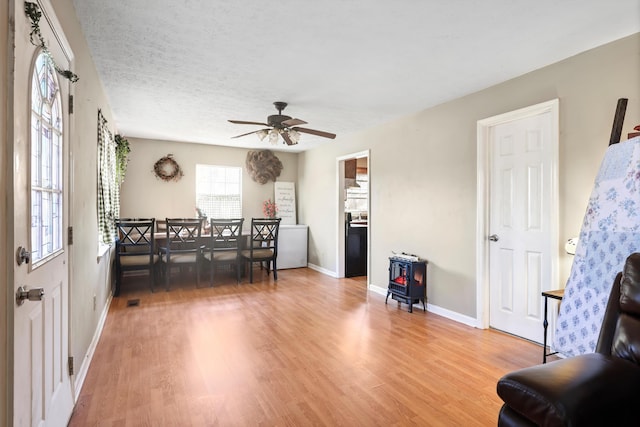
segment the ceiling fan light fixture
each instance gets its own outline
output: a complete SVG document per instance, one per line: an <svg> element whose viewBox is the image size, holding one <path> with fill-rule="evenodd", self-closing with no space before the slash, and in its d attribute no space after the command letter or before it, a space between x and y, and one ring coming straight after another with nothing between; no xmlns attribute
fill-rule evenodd
<svg viewBox="0 0 640 427"><path fill-rule="evenodd" d="M260 139L262 142L268 134L267 130L264 130L264 129L257 132L256 133L256 134Z"/></svg>
<svg viewBox="0 0 640 427"><path fill-rule="evenodd" d="M293 143L294 144L298 144L300 137L300 133L297 131L293 130L289 129L291 130L288 130L288 135L291 140Z"/></svg>
<svg viewBox="0 0 640 427"><path fill-rule="evenodd" d="M279 133L279 132L277 129L273 129L269 131L269 141L272 145L276 145L278 141Z"/></svg>

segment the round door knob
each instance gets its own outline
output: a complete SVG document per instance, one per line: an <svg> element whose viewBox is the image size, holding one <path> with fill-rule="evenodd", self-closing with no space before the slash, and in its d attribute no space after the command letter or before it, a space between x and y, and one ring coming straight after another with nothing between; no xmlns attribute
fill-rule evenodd
<svg viewBox="0 0 640 427"><path fill-rule="evenodd" d="M494 234L493 234L488 237L488 238L490 241L497 242L499 239L498 235Z"/></svg>
<svg viewBox="0 0 640 427"><path fill-rule="evenodd" d="M44 289L42 288L37 288L29 289L24 286L20 286L16 292L16 302L19 306L23 304L25 300L34 301L41 301L45 294Z"/></svg>

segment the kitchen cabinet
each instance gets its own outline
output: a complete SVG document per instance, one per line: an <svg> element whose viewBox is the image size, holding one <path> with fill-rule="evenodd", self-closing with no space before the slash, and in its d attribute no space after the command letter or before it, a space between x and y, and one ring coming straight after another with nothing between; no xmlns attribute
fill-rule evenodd
<svg viewBox="0 0 640 427"><path fill-rule="evenodd" d="M346 258L345 267L345 277L363 276L367 275L367 235L368 229L367 225L361 224L354 224L348 221L346 224L346 231L345 254Z"/></svg>

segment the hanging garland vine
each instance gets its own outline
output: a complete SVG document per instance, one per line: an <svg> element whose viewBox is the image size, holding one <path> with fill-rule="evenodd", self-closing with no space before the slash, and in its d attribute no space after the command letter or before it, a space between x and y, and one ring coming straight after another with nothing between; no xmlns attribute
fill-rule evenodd
<svg viewBox="0 0 640 427"><path fill-rule="evenodd" d="M164 181L177 181L181 179L184 174L181 168L178 164L173 158L173 154L169 154L161 158L154 164L154 172L156 176Z"/></svg>
<svg viewBox="0 0 640 427"><path fill-rule="evenodd" d="M63 70L56 64L51 54L46 45L39 26L39 21L42 16L42 13L36 3L29 2L25 2L25 12L31 21L30 41L34 45L42 48L43 52L50 61L57 73L71 81L73 83L77 82L79 78L76 74L69 70Z"/></svg>
<svg viewBox="0 0 640 427"><path fill-rule="evenodd" d="M119 134L115 134L116 151L115 149L116 157L116 180L119 186L123 183L126 173L128 162L128 157L131 150L128 140Z"/></svg>

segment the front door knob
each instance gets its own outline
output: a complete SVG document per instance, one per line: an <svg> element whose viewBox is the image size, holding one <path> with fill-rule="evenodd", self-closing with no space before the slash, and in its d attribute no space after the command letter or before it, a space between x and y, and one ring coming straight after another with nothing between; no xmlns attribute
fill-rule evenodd
<svg viewBox="0 0 640 427"><path fill-rule="evenodd" d="M28 289L24 286L20 286L16 292L16 303L21 306L25 300L34 301L41 301L45 293L43 288L38 288Z"/></svg>
<svg viewBox="0 0 640 427"><path fill-rule="evenodd" d="M488 238L490 241L497 242L499 239L498 235L494 234L493 234L488 237Z"/></svg>

